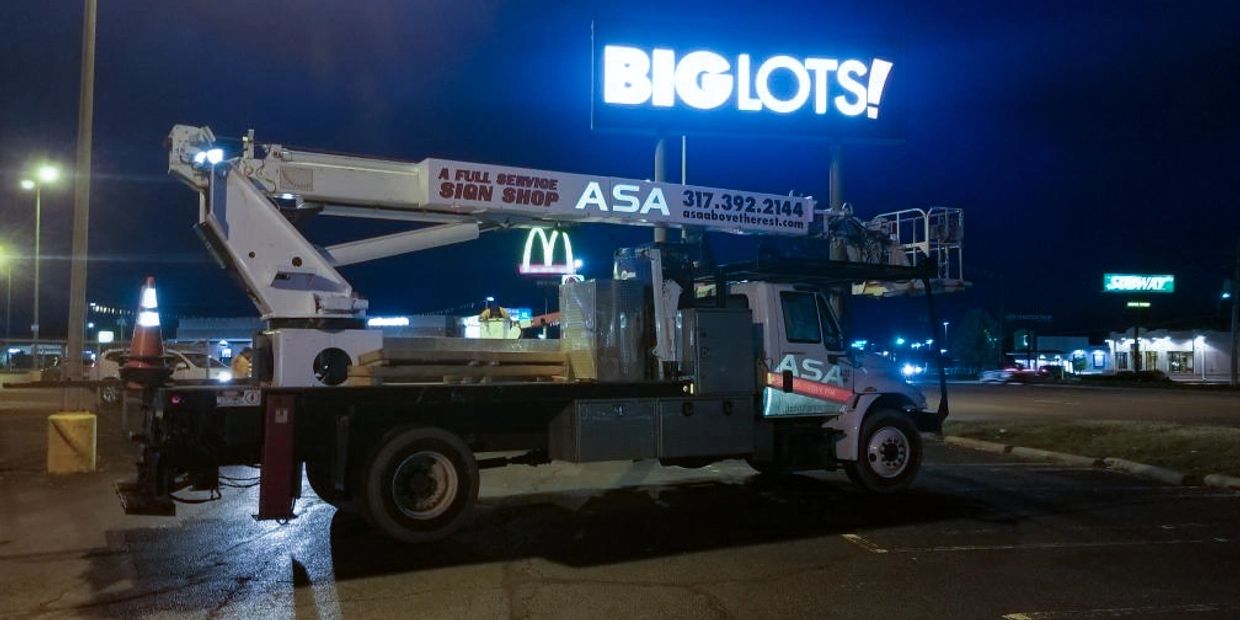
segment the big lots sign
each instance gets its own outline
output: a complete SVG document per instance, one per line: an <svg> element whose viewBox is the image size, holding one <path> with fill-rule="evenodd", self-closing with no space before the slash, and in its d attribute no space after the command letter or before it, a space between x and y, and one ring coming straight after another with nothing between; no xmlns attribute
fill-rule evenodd
<svg viewBox="0 0 1240 620"><path fill-rule="evenodd" d="M876 58L869 61L820 57L799 58L788 55L775 55L757 62L748 54L738 54L733 59L708 50L697 50L678 56L673 48L644 49L617 45L605 45L602 54L602 97L605 104L671 108L681 105L702 110L713 110L728 106L744 112L794 113L809 107L818 116L834 112L847 117L865 114L871 119L878 119L884 87L894 64L889 61ZM785 93L777 94L775 85L781 77L790 84Z"/></svg>
<svg viewBox="0 0 1240 620"><path fill-rule="evenodd" d="M827 35L758 37L747 31L737 36L694 36L711 28L685 29L665 34L647 28L596 26L594 42L594 71L593 126L602 129L643 130L669 133L719 133L793 134L803 137L874 140L901 139L904 127L898 56L891 45L878 42L845 42ZM707 39L724 42L718 46L702 43Z"/></svg>

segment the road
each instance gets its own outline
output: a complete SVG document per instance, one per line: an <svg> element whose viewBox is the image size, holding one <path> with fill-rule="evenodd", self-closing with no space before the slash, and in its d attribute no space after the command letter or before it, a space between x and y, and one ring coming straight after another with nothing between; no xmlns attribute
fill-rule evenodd
<svg viewBox="0 0 1240 620"><path fill-rule="evenodd" d="M349 514L339 513L305 489L296 519L286 524L252 521L256 489L225 489L222 501L182 507L177 519L123 516L108 484L130 473L121 449L107 437L103 472L53 479L24 464L0 472L0 617L479 618L507 617L842 618L1227 618L1240 616L1240 494L1207 489L1164 486L1105 470L1038 464L931 443L923 475L912 492L888 498L856 494L837 473L768 480L734 460L700 470L661 467L651 462L519 467L486 471L476 522L446 542L404 547L372 534ZM3 432L18 437L13 427L40 427L44 413L0 412ZM231 475L253 476L253 470L238 468Z"/></svg>
<svg viewBox="0 0 1240 620"><path fill-rule="evenodd" d="M1174 422L1228 426L1240 426L1240 391L1212 391L1193 389L1123 388L1043 384L1030 385L1010 384L950 384L949 401L952 419L965 420L993 419L1092 420L1134 420L1152 422ZM930 408L937 407L937 386L923 385L923 389L930 398Z"/></svg>

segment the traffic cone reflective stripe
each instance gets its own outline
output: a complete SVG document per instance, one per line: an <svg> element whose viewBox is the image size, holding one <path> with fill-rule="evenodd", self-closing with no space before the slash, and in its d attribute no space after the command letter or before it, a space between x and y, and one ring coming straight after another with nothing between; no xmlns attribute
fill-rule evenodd
<svg viewBox="0 0 1240 620"><path fill-rule="evenodd" d="M135 383L160 383L167 376L168 371L163 349L156 291L154 278L148 276L141 292L138 316L134 330L128 357L125 364L125 375Z"/></svg>

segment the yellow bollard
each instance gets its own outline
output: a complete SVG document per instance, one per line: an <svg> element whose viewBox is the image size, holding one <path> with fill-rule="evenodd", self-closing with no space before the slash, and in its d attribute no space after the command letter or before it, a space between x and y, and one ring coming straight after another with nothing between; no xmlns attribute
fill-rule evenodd
<svg viewBox="0 0 1240 620"><path fill-rule="evenodd" d="M53 414L48 417L47 473L52 474L95 472L97 439L96 432L96 415L86 411L72 411Z"/></svg>

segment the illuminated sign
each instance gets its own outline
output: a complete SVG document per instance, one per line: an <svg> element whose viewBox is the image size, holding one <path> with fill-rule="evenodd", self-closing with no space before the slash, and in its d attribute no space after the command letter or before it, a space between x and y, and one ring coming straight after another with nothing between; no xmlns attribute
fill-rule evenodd
<svg viewBox="0 0 1240 620"><path fill-rule="evenodd" d="M642 24L594 24L592 124L593 128L680 134L776 134L856 140L899 140L904 135L904 107L900 84L902 62L897 47L886 41L795 26L759 33L743 24Z"/></svg>
<svg viewBox="0 0 1240 620"><path fill-rule="evenodd" d="M705 111L730 106L740 111L757 113L765 110L779 114L791 114L809 106L815 115L835 113L850 117L864 115L872 120L878 118L884 87L894 64L879 57L867 60L812 57L801 59L786 55L776 55L758 61L743 52L730 59L712 51L696 50L678 56L676 50L668 48L643 49L618 45L604 45L601 60L603 102L607 104L672 108L680 104ZM782 78L791 84L782 95L774 86Z"/></svg>
<svg viewBox="0 0 1240 620"><path fill-rule="evenodd" d="M115 333L110 330L100 330L97 334L97 340L99 344L105 344L114 342L115 338Z"/></svg>
<svg viewBox="0 0 1240 620"><path fill-rule="evenodd" d="M1125 305L1130 308L1147 308L1151 307L1151 303L1147 301L1130 301Z"/></svg>
<svg viewBox="0 0 1240 620"><path fill-rule="evenodd" d="M531 228L525 241L522 259L518 269L519 273L526 275L566 275L575 273L577 264L573 255L571 242L567 233L559 230L552 230L549 236L544 228ZM558 240L562 240L563 254L563 262L555 263L555 251ZM532 259L536 239L540 241L541 263L534 263Z"/></svg>
<svg viewBox="0 0 1240 620"><path fill-rule="evenodd" d="M394 317L372 317L368 318L366 323L368 327L407 327L410 323L409 318L404 316L396 316Z"/></svg>
<svg viewBox="0 0 1240 620"><path fill-rule="evenodd" d="M806 197L731 190L699 186L468 163L437 159L428 159L418 165L425 167L425 175L419 175L418 202L441 209L467 214L485 211L494 214L513 214L525 218L565 221L682 226L738 233L806 235L813 217L814 199Z"/></svg>
<svg viewBox="0 0 1240 620"><path fill-rule="evenodd" d="M1110 293L1173 293L1175 289L1175 275L1120 274L1108 273L1103 275L1103 291Z"/></svg>

